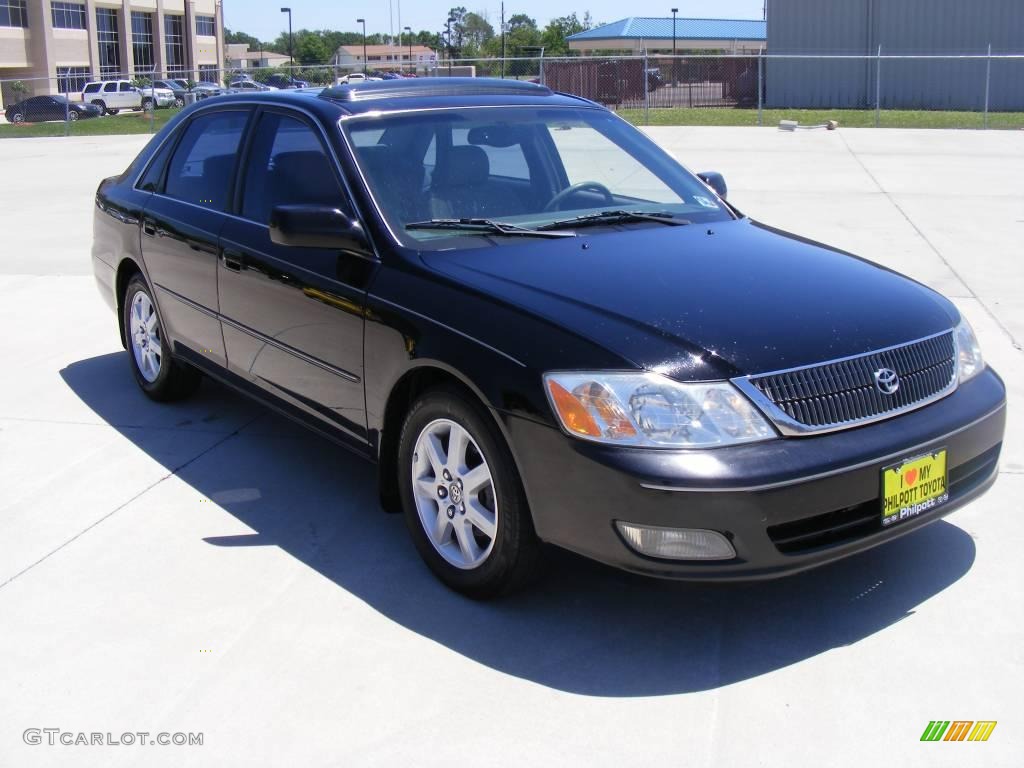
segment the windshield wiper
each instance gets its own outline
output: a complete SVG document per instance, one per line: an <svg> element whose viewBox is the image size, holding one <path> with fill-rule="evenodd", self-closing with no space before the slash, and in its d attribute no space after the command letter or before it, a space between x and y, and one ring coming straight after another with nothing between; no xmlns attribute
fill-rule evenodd
<svg viewBox="0 0 1024 768"><path fill-rule="evenodd" d="M538 229L532 229L508 223L482 218L443 219L438 218L428 220L408 223L404 225L406 230L443 230L448 229L506 236L561 237L575 237L575 232L562 232L542 231Z"/></svg>
<svg viewBox="0 0 1024 768"><path fill-rule="evenodd" d="M641 221L651 221L672 226L681 226L691 224L689 220L676 218L671 212L663 211L649 211L608 210L562 220L558 220L539 226L538 231L556 230L568 227L575 228L613 223Z"/></svg>

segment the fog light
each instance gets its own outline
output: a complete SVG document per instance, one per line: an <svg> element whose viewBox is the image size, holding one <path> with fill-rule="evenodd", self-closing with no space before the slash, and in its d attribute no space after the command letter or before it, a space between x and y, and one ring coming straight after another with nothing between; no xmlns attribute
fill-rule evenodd
<svg viewBox="0 0 1024 768"><path fill-rule="evenodd" d="M616 526L630 547L644 555L660 558L682 560L719 560L735 558L735 551L728 539L718 532L704 529L683 529L635 525L621 521L615 521Z"/></svg>

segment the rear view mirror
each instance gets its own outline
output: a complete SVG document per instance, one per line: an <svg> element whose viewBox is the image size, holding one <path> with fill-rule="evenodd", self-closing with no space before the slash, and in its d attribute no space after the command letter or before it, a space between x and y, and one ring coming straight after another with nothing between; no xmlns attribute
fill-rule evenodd
<svg viewBox="0 0 1024 768"><path fill-rule="evenodd" d="M363 256L368 256L371 252L368 240L359 222L333 207L317 205L281 205L273 209L269 225L271 239L273 243L284 246L328 249L344 251Z"/></svg>
<svg viewBox="0 0 1024 768"><path fill-rule="evenodd" d="M476 126L468 131L467 143L473 145L479 145L495 147L510 147L520 143L522 139L521 131L516 127L505 125Z"/></svg>
<svg viewBox="0 0 1024 768"><path fill-rule="evenodd" d="M720 196L723 200L727 198L728 192L728 187L722 174L717 172L710 171L699 173L698 176Z"/></svg>

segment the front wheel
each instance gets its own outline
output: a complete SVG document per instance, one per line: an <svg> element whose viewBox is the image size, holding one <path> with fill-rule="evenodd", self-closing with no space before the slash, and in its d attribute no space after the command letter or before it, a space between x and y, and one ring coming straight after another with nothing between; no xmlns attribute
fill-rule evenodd
<svg viewBox="0 0 1024 768"><path fill-rule="evenodd" d="M173 105L177 108L183 108L185 105L185 100L181 97L176 97Z"/></svg>
<svg viewBox="0 0 1024 768"><path fill-rule="evenodd" d="M69 121L76 121L79 119L79 115L76 110L69 111L67 116Z"/></svg>
<svg viewBox="0 0 1024 768"><path fill-rule="evenodd" d="M126 289L123 304L125 332L130 353L129 358L132 371L139 386L147 396L154 400L163 402L183 399L191 395L197 388L202 376L196 369L178 362L170 354L170 345L166 338L160 318L148 287L141 276L137 274L130 280Z"/></svg>
<svg viewBox="0 0 1024 768"><path fill-rule="evenodd" d="M154 106L154 99L146 97L142 101L141 107L143 111L149 111L153 110Z"/></svg>
<svg viewBox="0 0 1024 768"><path fill-rule="evenodd" d="M11 122L17 125L23 124L25 121L24 113L17 112L12 115Z"/></svg>
<svg viewBox="0 0 1024 768"><path fill-rule="evenodd" d="M522 486L509 450L489 414L456 389L440 389L426 393L412 407L406 419L399 442L399 484L407 527L422 558L440 580L455 590L474 598L487 598L511 592L528 582L538 570L540 551Z"/></svg>

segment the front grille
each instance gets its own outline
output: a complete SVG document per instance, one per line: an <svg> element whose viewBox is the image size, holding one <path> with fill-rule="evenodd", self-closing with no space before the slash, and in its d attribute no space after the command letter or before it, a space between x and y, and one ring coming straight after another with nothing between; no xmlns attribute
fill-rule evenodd
<svg viewBox="0 0 1024 768"><path fill-rule="evenodd" d="M953 389L956 381L956 348L952 331L915 342L854 357L782 372L752 376L746 380L769 406L766 410L782 426L789 425L794 432L822 431L856 425L922 405ZM899 388L894 394L883 394L876 385L874 374L885 367L899 375Z"/></svg>
<svg viewBox="0 0 1024 768"><path fill-rule="evenodd" d="M882 530L880 498L875 498L861 504L801 519L767 527L768 536L779 551L784 554L795 554L845 543ZM1000 443L965 463L950 469L948 485L951 501L971 491L991 476L998 462L1001 445Z"/></svg>

